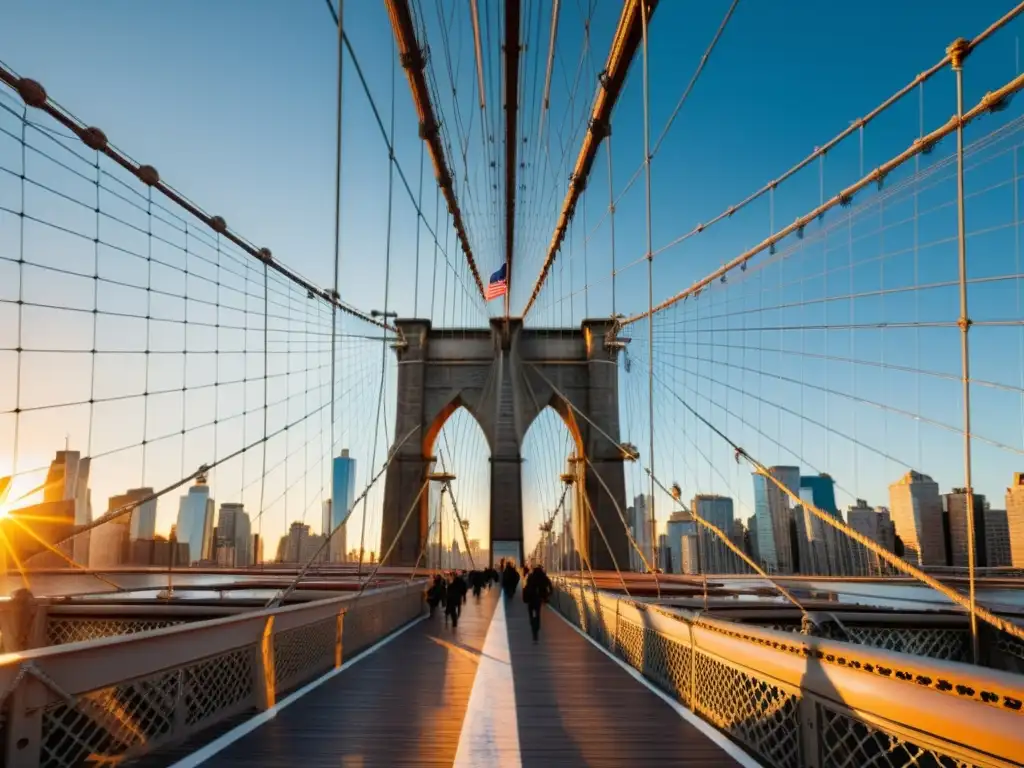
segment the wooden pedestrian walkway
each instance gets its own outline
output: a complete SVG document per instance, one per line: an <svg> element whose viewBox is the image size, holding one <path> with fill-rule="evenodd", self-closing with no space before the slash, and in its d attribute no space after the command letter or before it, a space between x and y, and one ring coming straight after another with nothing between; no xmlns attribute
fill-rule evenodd
<svg viewBox="0 0 1024 768"><path fill-rule="evenodd" d="M267 722L225 747L201 764L217 768L251 766L385 768L404 766L578 766L720 766L737 764L724 750L551 611L544 611L540 643L532 641L526 609L518 595L505 605L495 588L476 601L470 595L457 629L447 626L441 613L418 623L380 649L288 706ZM182 765L195 765L186 755Z"/></svg>

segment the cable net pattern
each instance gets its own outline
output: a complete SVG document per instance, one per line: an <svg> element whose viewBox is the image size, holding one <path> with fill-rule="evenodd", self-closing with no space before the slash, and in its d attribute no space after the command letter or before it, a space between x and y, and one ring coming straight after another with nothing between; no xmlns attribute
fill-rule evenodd
<svg viewBox="0 0 1024 768"><path fill-rule="evenodd" d="M295 628L276 634L274 638L274 665L277 689L283 691L329 669L334 664L337 629L337 622L334 617L317 623Z"/></svg>
<svg viewBox="0 0 1024 768"><path fill-rule="evenodd" d="M177 625L185 622L185 620L168 619L102 619L84 618L49 618L47 624L48 645L58 645L91 640L104 637L133 634Z"/></svg>

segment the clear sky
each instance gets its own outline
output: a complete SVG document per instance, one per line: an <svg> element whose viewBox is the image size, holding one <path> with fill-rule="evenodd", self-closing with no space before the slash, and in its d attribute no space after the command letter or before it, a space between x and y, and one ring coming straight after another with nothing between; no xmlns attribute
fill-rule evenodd
<svg viewBox="0 0 1024 768"><path fill-rule="evenodd" d="M808 331L812 324L956 321L956 291L952 286L865 298L860 293L956 278L952 181L947 169L891 197L832 214L777 259L662 317L656 329L658 474L680 481L686 492L727 491L749 507L750 483L722 442L688 416L677 395L768 464L796 462L831 472L851 497L887 503L886 486L910 465L934 475L944 489L962 483L959 435L931 422L960 427L959 381L891 370L893 362L959 376L959 341L955 327ZM256 244L324 287L333 283L336 32L323 0L59 3L9 0L0 29L0 58L18 73L39 80L70 113L103 129L114 143ZM652 240L655 251L771 180L938 60L955 36L971 37L1012 7L1010 2L778 3L744 0L652 162ZM433 270L434 242L396 173L389 240L387 148L348 58L343 116L341 298L360 307L428 315L446 327L483 323L484 309L459 286L470 280L449 226L439 217L440 268ZM521 172L511 304L518 313L544 257L594 90L619 13L615 2L563 3L544 139L537 141L551 2L524 2ZM945 71L916 93L866 129L829 155L821 177L815 164L737 216L656 256L654 302L671 295L818 203L821 179L826 197L910 144L920 128L940 125L955 109L952 77ZM504 258L490 159L502 154L497 3L482 3L489 134L481 139L471 27L462 4L415 5L431 47L432 71L472 245L485 280ZM325 443L350 446L363 472L383 462L395 406L393 392L377 410L381 375L378 343L352 340L334 384L342 399L334 431L323 415L304 423L304 437L287 436L280 452L296 456L276 482L285 500L263 515L271 541L297 516L317 524L325 470L310 465ZM973 319L1020 321L1019 240L1015 199L1019 104L967 130L968 143L1008 125L1006 136L971 155L981 164L968 177L971 276L1005 278L971 286ZM974 376L996 384L975 395L976 486L998 506L1022 448L1020 327L976 325L972 332ZM529 322L565 326L612 310L607 158L603 147L564 249ZM349 0L345 25L388 133L394 105L396 159L433 230L436 198L428 161L419 194L421 148L413 109L382 2ZM662 1L651 22L650 119L652 142L660 133L730 3ZM321 331L331 322L281 287L289 318L280 338L303 373L285 386L281 424L328 404ZM615 310L629 314L647 306L645 191L642 177L618 199L615 216ZM554 420L526 437L528 545L544 510L557 503L560 427ZM617 197L643 160L642 69L636 62L614 116L612 172ZM22 396L41 406L72 401L89 362L23 354ZM970 57L964 81L968 106L1018 73L1019 20ZM67 435L76 448L90 440L83 416L54 413L23 429L18 466L44 466ZM646 446L646 325L632 326L632 370L622 379L623 436ZM119 463L94 484L94 506L139 480L156 485L210 455L210 440L198 436L161 465L121 483ZM27 247L35 260L64 257L56 239L22 239L10 214L0 217L0 299L35 277L14 278L13 249ZM94 417L94 429L112 447L138 443L139 412L113 407ZM14 351L3 351L0 459L13 455ZM469 445L466 478L486 474L483 441L468 418L451 426ZM260 456L220 482L256 507ZM464 489L475 535L486 539L485 482ZM112 392L138 391L138 361L126 358L109 378ZM41 337L69 335L76 321L48 319L31 324ZM18 209L19 181L9 173L0 178L0 203ZM10 303L1 306L5 350L17 347ZM256 375L257 360L239 358L210 375L230 380L232 364ZM0 164L17 169L18 149L10 137L0 145ZM176 511L176 493L160 505L160 529L167 530ZM917 167L923 172L953 151L948 140ZM377 541L379 495L371 495L367 526ZM127 326L114 324L99 333L109 350ZM63 210L32 198L41 216L59 221ZM222 399L193 405L216 416L232 405ZM245 411L264 395L242 385ZM302 499L288 494L297 472L304 478ZM51 276L47 290L82 293ZM836 362L837 357L875 360L874 367ZM586 16L592 16L589 54L582 35ZM245 442L214 428L224 445ZM629 477L630 494L644 486L638 473ZM262 416L244 419L259 434ZM384 378L394 387L388 351ZM237 494L215 489L218 502Z"/></svg>

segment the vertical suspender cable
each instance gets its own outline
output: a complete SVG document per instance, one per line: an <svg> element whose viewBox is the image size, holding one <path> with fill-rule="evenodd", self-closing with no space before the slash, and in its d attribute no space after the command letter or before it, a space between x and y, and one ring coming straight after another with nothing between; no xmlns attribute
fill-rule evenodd
<svg viewBox="0 0 1024 768"><path fill-rule="evenodd" d="M649 451L652 476L649 484L650 548L655 584L660 597L660 587L657 574L656 524L653 474L655 466L654 431L654 407L653 286L653 262L651 196L650 142L649 87L649 59L648 16L647 0L641 0L641 8L643 56L643 99L645 172L646 192L646 236L648 271L648 309L650 313L648 320L648 343Z"/></svg>
<svg viewBox="0 0 1024 768"><path fill-rule="evenodd" d="M343 52L344 29L343 18L344 0L338 0L337 49L336 132L335 196L334 244L334 270L332 312L331 351L331 399L330 408L331 430L331 456L338 450L336 427L337 367L337 321L338 317L337 302L340 297L340 242L342 139ZM333 482L332 484L332 518L338 514L333 508ZM323 531L324 535L329 535L331 531Z"/></svg>
<svg viewBox="0 0 1024 768"><path fill-rule="evenodd" d="M963 437L968 557L970 618L972 646L972 659L975 664L979 664L979 644L976 612L975 558L975 543L974 496L972 484L971 423L969 356L969 330L971 323L968 313L968 299L967 295L963 133L963 62L969 50L969 43L963 39L958 39L950 45L948 52L956 80L957 116L956 140L957 156L957 204L959 283L960 316L958 321L961 341L961 371L963 406Z"/></svg>

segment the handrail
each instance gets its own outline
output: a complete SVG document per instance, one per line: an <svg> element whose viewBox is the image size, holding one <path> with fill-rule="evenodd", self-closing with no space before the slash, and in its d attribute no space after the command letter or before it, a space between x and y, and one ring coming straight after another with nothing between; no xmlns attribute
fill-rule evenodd
<svg viewBox="0 0 1024 768"><path fill-rule="evenodd" d="M22 765L39 765L43 754L48 765L75 765L90 754L115 762L181 741L237 713L272 707L278 694L342 664L342 659L380 639L422 613L425 578L367 592L358 601L354 593L305 603L198 621L125 635L110 636L0 655L0 703L8 711L0 729L8 755L17 753ZM39 612L32 630L46 630ZM155 698L148 693L155 688L162 692Z"/></svg>
<svg viewBox="0 0 1024 768"><path fill-rule="evenodd" d="M646 675L657 678L666 674L663 670L646 669L653 651L660 659L685 658L690 665L699 657L705 659L701 688L690 688L688 706L740 740L747 731L730 731L739 718L749 717L752 709L729 711L722 705L731 699L717 690L707 664L723 671L723 684L738 673L774 690L777 700L811 700L828 714L812 714L817 723L813 740L803 731L806 717L792 719L803 749L824 749L821 718L850 718L863 728L949 756L984 765L1024 764L1024 740L1020 735L1024 720L1024 677L1002 671L723 620L695 614L689 618L606 592L595 594L597 616L588 615L586 623L615 621L594 636L610 638L607 644L620 647L631 642L624 622L645 631L636 666ZM689 655L654 652L651 645L665 641L688 648ZM574 578L555 577L556 584L569 599L576 600ZM678 669L666 673L684 680L689 676ZM763 745L748 743L748 747L763 755ZM804 756L808 764L819 764L817 756ZM619 653L629 661L630 652Z"/></svg>

